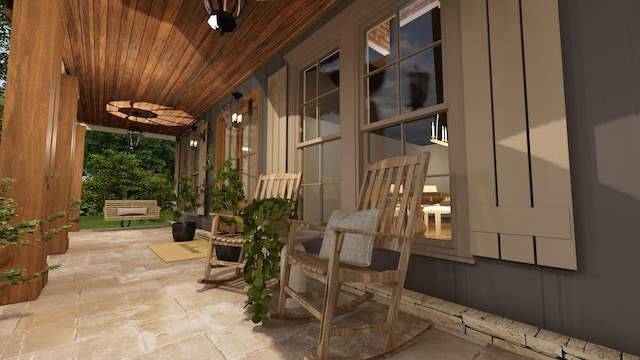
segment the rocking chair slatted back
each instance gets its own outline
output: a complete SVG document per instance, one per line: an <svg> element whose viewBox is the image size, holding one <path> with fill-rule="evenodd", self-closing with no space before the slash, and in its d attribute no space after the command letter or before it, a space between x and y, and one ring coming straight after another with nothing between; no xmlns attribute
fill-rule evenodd
<svg viewBox="0 0 640 360"><path fill-rule="evenodd" d="M264 174L259 176L255 196L256 199L276 198L284 198L292 200L297 200L298 197L302 173L279 173L277 174Z"/></svg>
<svg viewBox="0 0 640 360"><path fill-rule="evenodd" d="M419 156L415 156L415 162L405 157L398 157L382 160L372 165L365 177L360 195L358 210L375 207L379 210L378 231L382 233L390 233L398 236L387 240L378 238L374 246L390 250L401 251L398 245L399 239L408 238L409 234L413 234L413 227L415 223L415 214L419 210L421 193L415 193L416 184L424 183L424 177L416 176L422 172L421 166L428 166L428 164L419 163ZM402 189L413 189L405 193Z"/></svg>

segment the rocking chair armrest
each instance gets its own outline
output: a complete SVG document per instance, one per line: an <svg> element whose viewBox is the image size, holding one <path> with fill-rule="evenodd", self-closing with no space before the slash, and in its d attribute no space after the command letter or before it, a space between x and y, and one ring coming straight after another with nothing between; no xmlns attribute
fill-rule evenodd
<svg viewBox="0 0 640 360"><path fill-rule="evenodd" d="M227 217L229 218L237 216L235 215L234 215L226 213L210 213L209 215L213 216L223 217Z"/></svg>
<svg viewBox="0 0 640 360"><path fill-rule="evenodd" d="M312 240L316 238L315 236L296 236L299 235L298 231L311 231L309 232L318 231L317 238L321 238L326 228L326 224L318 222L302 220L294 219L290 220L290 231L286 243L289 249L293 249L295 245L305 243Z"/></svg>
<svg viewBox="0 0 640 360"><path fill-rule="evenodd" d="M234 218L238 215L234 215L226 213L219 213L213 212L208 215L212 216L211 231L212 234L218 234L221 230L221 225L225 225L227 224L226 220L222 220L223 218L225 219L229 219ZM224 228L223 227L222 231L229 231L228 229ZM239 231L242 231L242 228L240 227Z"/></svg>
<svg viewBox="0 0 640 360"><path fill-rule="evenodd" d="M310 229L325 230L327 224L319 222L304 220L294 219L290 219L292 220L289 220L292 228L294 227L297 229Z"/></svg>
<svg viewBox="0 0 640 360"><path fill-rule="evenodd" d="M349 233L373 236L379 238L381 237L391 239L408 240L410 236L381 232L371 231L356 229L340 227L330 227L329 229L337 233L343 232L345 233Z"/></svg>

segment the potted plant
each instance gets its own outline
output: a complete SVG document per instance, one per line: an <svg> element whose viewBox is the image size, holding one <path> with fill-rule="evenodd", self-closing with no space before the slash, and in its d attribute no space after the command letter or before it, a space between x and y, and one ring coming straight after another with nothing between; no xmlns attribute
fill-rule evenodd
<svg viewBox="0 0 640 360"><path fill-rule="evenodd" d="M197 209L199 205L200 196L203 192L201 187L193 184L193 179L184 172L178 180L178 190L176 198L176 203L173 214L176 220L172 225L172 232L174 241L188 241L193 240L196 230L196 223L194 222L187 221L187 214Z"/></svg>
<svg viewBox="0 0 640 360"><path fill-rule="evenodd" d="M231 158L227 158L217 171L209 190L211 197L212 204L211 211L214 213L226 214L228 216L220 216L220 222L226 227L229 236L236 236L237 225L238 221L236 216L245 202L245 198L244 185L240 178L240 174L233 166ZM229 247L216 245L216 253L219 259L224 260L238 259L240 247Z"/></svg>
<svg viewBox="0 0 640 360"><path fill-rule="evenodd" d="M265 326L269 324L268 305L272 299L267 287L270 281L277 278L280 267L280 256L284 243L280 241L280 234L285 234L289 232L290 219L297 219L297 201L281 198L265 198L263 199L255 199L247 206L240 210L239 216L244 226L244 240L243 249L246 253L247 260L244 269L244 280L248 284L247 293L247 303L254 314L251 320L255 323L261 323Z"/></svg>

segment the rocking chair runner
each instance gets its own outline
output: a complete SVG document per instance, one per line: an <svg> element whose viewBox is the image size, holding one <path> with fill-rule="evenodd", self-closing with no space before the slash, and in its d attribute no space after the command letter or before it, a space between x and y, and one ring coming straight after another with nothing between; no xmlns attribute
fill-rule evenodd
<svg viewBox="0 0 640 360"><path fill-rule="evenodd" d="M243 243L245 237L241 234L230 236L221 234L219 227L221 217L229 217L229 214L212 213L212 223L208 256L205 266L204 277L197 282L208 284L217 284L227 282L239 278L245 263L245 253L241 250ZM300 188L301 177L302 173L274 173L270 174L264 174L259 176L254 197L255 199L278 198L283 198L291 200L297 200ZM222 245L236 248L240 248L239 255L237 260L228 261L219 259L216 250L216 245ZM212 268L227 267L235 268L234 274L231 278L217 279L213 279Z"/></svg>
<svg viewBox="0 0 640 360"><path fill-rule="evenodd" d="M294 250L294 245L296 238L294 229L307 227L304 221L293 221L289 235L286 256L280 260L285 262L277 312L271 316L275 319L299 319L304 316L285 312L285 300L289 297L295 299L314 317L321 321L319 344L316 358L329 358L329 341L331 336L339 336L368 333L374 331L386 332L382 346L365 354L358 354L355 358L370 358L391 352L409 343L432 324L422 322L399 337L393 336L414 236L415 213L420 211L420 202L429 160L431 154L427 152L420 156L394 157L370 164L360 189L357 212L350 215L333 213L330 218L320 254L312 254ZM386 322L347 328L332 327L332 321L337 313L350 309L349 305L357 305L370 298L371 294L365 295L344 306L337 307L341 284L347 282L372 283L385 283L393 286ZM306 276L324 283L325 291L321 309L313 301L314 292L308 294L295 292L288 284L291 271L294 267L302 271ZM400 254L396 269L377 271L367 266L373 247L394 251ZM373 228L368 220L373 215Z"/></svg>

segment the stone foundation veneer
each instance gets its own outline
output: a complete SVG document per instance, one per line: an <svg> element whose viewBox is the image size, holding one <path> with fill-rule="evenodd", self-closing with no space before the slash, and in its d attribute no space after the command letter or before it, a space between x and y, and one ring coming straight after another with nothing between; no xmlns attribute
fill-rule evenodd
<svg viewBox="0 0 640 360"><path fill-rule="evenodd" d="M532 359L548 360L555 359L578 360L640 360L640 356L622 352L522 323L471 308L405 289L403 293L401 304L401 311L432 321L436 325L461 333ZM388 303L391 291L389 287L351 283L345 285L346 290L358 294L366 291L374 293L374 300L383 303Z"/></svg>

